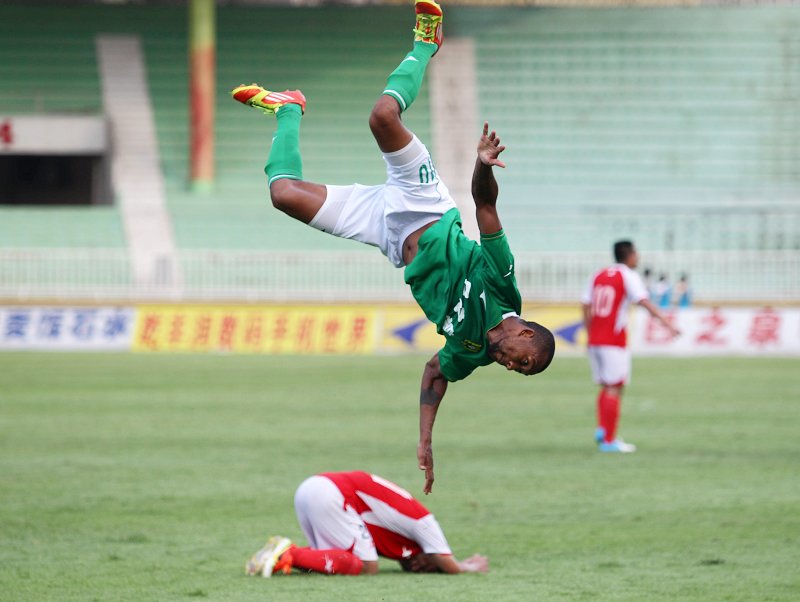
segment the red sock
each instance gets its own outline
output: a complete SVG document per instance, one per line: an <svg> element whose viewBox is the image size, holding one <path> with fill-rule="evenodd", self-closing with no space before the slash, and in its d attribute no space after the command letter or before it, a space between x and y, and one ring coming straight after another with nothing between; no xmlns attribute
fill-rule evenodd
<svg viewBox="0 0 800 602"><path fill-rule="evenodd" d="M596 402L597 426L604 428L603 412L602 412L605 393L605 389L600 387Z"/></svg>
<svg viewBox="0 0 800 602"><path fill-rule="evenodd" d="M619 415L620 401L619 396L609 393L605 390L601 390L598 400L598 408L599 422L605 431L604 441L607 443L613 442L615 438Z"/></svg>
<svg viewBox="0 0 800 602"><path fill-rule="evenodd" d="M292 546L287 550L291 555L292 567L326 574L359 575L363 566L363 561L348 551L337 549L318 550L307 547Z"/></svg>

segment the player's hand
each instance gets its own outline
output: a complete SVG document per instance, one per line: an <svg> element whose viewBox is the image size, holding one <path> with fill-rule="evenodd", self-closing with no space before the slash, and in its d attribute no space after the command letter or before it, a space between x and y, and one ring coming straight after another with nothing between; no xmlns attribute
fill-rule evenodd
<svg viewBox="0 0 800 602"><path fill-rule="evenodd" d="M431 491L434 480L433 459L432 448L430 443L419 442L417 452L419 469L425 471L425 484L423 490L427 496Z"/></svg>
<svg viewBox="0 0 800 602"><path fill-rule="evenodd" d="M506 167L505 163L499 160L498 156L505 150L505 146L500 145L500 139L493 130L489 134L489 123L485 122L483 128L483 132L478 144L477 150L479 159L484 165L493 166L504 168Z"/></svg>
<svg viewBox="0 0 800 602"><path fill-rule="evenodd" d="M464 572L477 572L486 573L489 569L488 557L477 554L470 557L458 562L459 568Z"/></svg>
<svg viewBox="0 0 800 602"><path fill-rule="evenodd" d="M661 315L661 321L662 325L669 331L671 337L674 338L680 336L681 332L673 322L671 317Z"/></svg>

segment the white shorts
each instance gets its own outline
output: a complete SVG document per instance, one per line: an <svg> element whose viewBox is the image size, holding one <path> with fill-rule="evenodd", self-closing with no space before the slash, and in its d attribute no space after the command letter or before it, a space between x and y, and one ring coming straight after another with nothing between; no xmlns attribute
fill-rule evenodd
<svg viewBox="0 0 800 602"><path fill-rule="evenodd" d="M587 351L594 381L599 384L608 385L629 384L631 370L631 352L626 348L614 346L589 346Z"/></svg>
<svg viewBox="0 0 800 602"><path fill-rule="evenodd" d="M401 150L383 155L387 168L387 180L383 185L367 186L357 184L346 186L327 185L327 199L309 225L338 237L352 239L377 247L397 267L403 267L403 243L410 234L429 223L436 221L449 210L456 206L448 190L439 178L428 150L415 135L411 142Z"/></svg>
<svg viewBox="0 0 800 602"><path fill-rule="evenodd" d="M349 506L345 509L344 497L334 483L326 477L317 475L307 478L297 489L294 502L298 520L311 549L337 549L348 550L352 549L352 553L363 561L374 561L379 560L376 547L367 527L357 512Z"/></svg>

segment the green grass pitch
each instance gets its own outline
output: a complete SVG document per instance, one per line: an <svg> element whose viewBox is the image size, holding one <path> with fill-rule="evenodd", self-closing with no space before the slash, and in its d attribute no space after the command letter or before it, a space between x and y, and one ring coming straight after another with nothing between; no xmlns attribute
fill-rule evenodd
<svg viewBox="0 0 800 602"><path fill-rule="evenodd" d="M489 575L403 575L395 563L383 561L378 576L353 578L295 574L268 580L243 576L244 562L273 533L303 540L292 506L294 489L306 476L325 470L367 469L397 482L421 497L422 475L416 468L417 392L424 357L331 358L26 353L0 354L0 600L488 600L796 600L800 598L800 387L797 359L636 359L634 380L623 403L622 434L640 448L631 456L599 456L592 443L595 392L584 359L558 359L546 374L528 379L492 366L451 387L441 409L433 438L437 479L432 495L422 500L438 517L457 557L479 552L491 557Z"/></svg>

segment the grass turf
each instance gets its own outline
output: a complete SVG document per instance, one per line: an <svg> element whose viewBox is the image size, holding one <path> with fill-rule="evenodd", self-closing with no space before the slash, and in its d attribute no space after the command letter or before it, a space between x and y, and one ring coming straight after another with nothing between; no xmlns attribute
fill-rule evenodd
<svg viewBox="0 0 800 602"><path fill-rule="evenodd" d="M527 379L493 366L450 388L433 434L437 478L433 495L422 500L438 517L457 557L480 551L491 558L488 575L405 575L394 562L382 561L381 575L357 578L296 575L265 580L243 576L244 561L273 533L303 540L291 506L295 487L307 476L323 470L362 469L382 474L420 495L423 478L416 468L417 388L424 358L314 358L235 356L152 355L0 354L0 599L17 600L418 600L796 600L800 594L800 481L797 477L800 386L795 359L636 360L634 381L623 403L622 434L640 448L631 456L599 455L592 444L595 392L583 359L561 359L544 375Z"/></svg>

